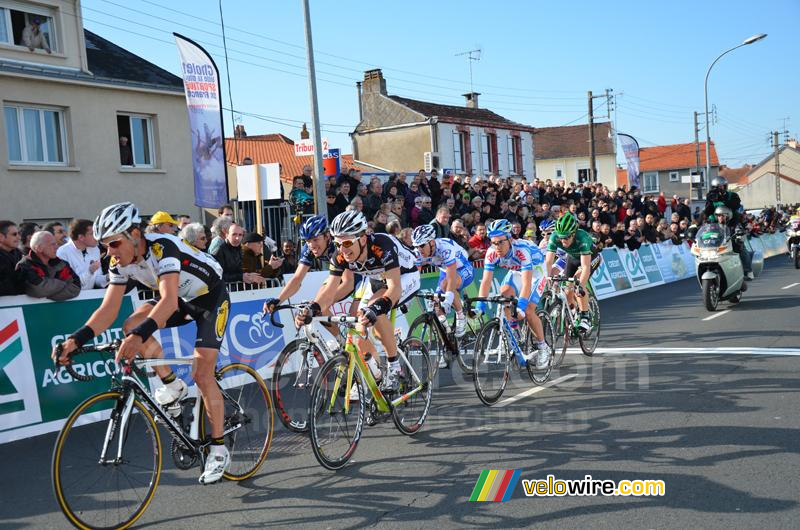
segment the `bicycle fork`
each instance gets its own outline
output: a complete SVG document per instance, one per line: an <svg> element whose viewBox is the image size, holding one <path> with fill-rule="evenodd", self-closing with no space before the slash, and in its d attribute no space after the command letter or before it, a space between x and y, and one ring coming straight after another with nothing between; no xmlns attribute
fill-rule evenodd
<svg viewBox="0 0 800 530"><path fill-rule="evenodd" d="M124 434L126 430L135 398L134 391L127 394L120 410L112 410L110 416L100 457L99 464L104 465L111 463L116 465L122 462L122 450L125 438ZM119 430L117 453L116 459L107 460L107 454L110 444L117 432Z"/></svg>

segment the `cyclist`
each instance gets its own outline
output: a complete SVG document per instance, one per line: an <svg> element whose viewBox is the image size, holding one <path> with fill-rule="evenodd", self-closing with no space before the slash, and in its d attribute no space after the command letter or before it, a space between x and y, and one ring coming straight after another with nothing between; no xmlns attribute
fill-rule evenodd
<svg viewBox="0 0 800 530"><path fill-rule="evenodd" d="M439 268L440 273L437 285L437 293L445 292L445 298L442 308L446 316L451 306L455 308L456 314L455 336L460 338L464 335L466 327L466 320L460 295L466 287L472 283L474 271L465 250L450 238L436 238L436 231L432 225L420 225L412 232L412 241L415 248L417 266L431 265Z"/></svg>
<svg viewBox="0 0 800 530"><path fill-rule="evenodd" d="M549 240L551 234L555 228L556 221L550 219L546 219L540 222L539 228L542 235L542 238L539 243L538 248L544 253L546 253ZM567 254L563 249L557 249L557 258L554 265L559 271L563 271L566 266Z"/></svg>
<svg viewBox="0 0 800 530"><path fill-rule="evenodd" d="M67 363L68 355L110 327L118 315L128 281L134 280L158 292L158 298L139 307L123 324L125 336L115 360L130 359L139 354L146 358L163 358L163 349L152 335L159 329L180 326L193 320L198 325L194 351L195 369L193 377L201 391L211 426L211 443L200 483L207 484L220 480L230 464L230 456L224 444L223 427L224 411L222 397L214 377L217 355L226 329L229 310L229 298L222 276L222 268L213 258L170 234L144 233L137 207L128 201L106 207L94 221L93 236L107 246L110 257L109 284L101 304L85 324L62 343L60 362ZM153 393L157 402L167 408L188 394L186 386L167 366L156 366L155 371L164 384ZM53 358L58 354L54 347Z"/></svg>
<svg viewBox="0 0 800 530"><path fill-rule="evenodd" d="M540 249L531 241L522 239L513 240L511 236L512 227L510 222L504 218L492 222L488 227L488 235L492 246L486 251L483 274L479 290L479 297L487 296L491 287L495 268L499 266L509 270L500 289L500 294L504 296L515 295L517 299L515 320L526 319L538 342L538 354L536 354L536 366L540 369L546 368L550 357L550 347L545 343L543 326L536 312L536 308L545 286L542 265L545 257ZM476 304L476 310L482 313L487 313L487 303L482 301ZM525 352L526 361L532 360L534 352Z"/></svg>
<svg viewBox="0 0 800 530"><path fill-rule="evenodd" d="M565 251L567 255L566 267L563 272L564 276L568 278L579 276L578 295L577 303L580 311L579 320L579 326L584 330L590 330L592 326L589 318L588 309L589 302L586 291L586 286L592 274L599 266L602 257L590 234L583 230L578 228L578 221L571 212L566 212L556 223L554 231L548 240L547 251L545 258L545 267L548 277L552 275L553 266L559 250ZM566 294L571 305L575 303L575 295L569 289Z"/></svg>
<svg viewBox="0 0 800 530"><path fill-rule="evenodd" d="M391 235L380 233L367 235L367 221L363 214L355 209L338 214L331 223L330 231L338 250L330 265L331 281L326 282L308 311L300 311L295 318L298 327L306 323L309 315L318 316L328 309L333 302L341 284L351 282L353 274L360 273L365 277L366 289L358 307L359 324L362 331L372 325L386 353L389 366L387 377L383 378L382 385L386 391L396 391L399 385L400 364L397 358L397 346L393 331L393 326L388 316L392 309L400 306L413 297L420 286L420 276L414 252ZM369 341L361 339L358 345L360 351L367 350Z"/></svg>

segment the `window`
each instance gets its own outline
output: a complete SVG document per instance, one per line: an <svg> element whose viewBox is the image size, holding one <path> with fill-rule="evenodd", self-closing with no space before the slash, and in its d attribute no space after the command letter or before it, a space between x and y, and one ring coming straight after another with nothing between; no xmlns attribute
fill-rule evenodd
<svg viewBox="0 0 800 530"><path fill-rule="evenodd" d="M461 135L457 132L453 132L453 141L454 163L455 170L458 172L462 171L464 166L464 162L462 154L463 152Z"/></svg>
<svg viewBox="0 0 800 530"><path fill-rule="evenodd" d="M582 183L586 182L590 180L590 169L588 168L579 168L578 170L577 168L578 179L578 183Z"/></svg>
<svg viewBox="0 0 800 530"><path fill-rule="evenodd" d="M670 173L669 171L669 181L672 182L678 182L680 181L680 177L679 172L675 171L671 171Z"/></svg>
<svg viewBox="0 0 800 530"><path fill-rule="evenodd" d="M559 165L555 167L555 179L559 180L563 179L563 167Z"/></svg>
<svg viewBox="0 0 800 530"><path fill-rule="evenodd" d="M120 165L128 167L132 166L150 168L155 167L155 155L154 151L152 117L139 115L118 115L117 119L119 142Z"/></svg>
<svg viewBox="0 0 800 530"><path fill-rule="evenodd" d="M32 12L0 7L0 43L42 50L47 52L59 50L55 33L54 18L44 9L40 12Z"/></svg>
<svg viewBox="0 0 800 530"><path fill-rule="evenodd" d="M648 172L643 174L643 193L650 193L659 191L658 172Z"/></svg>
<svg viewBox="0 0 800 530"><path fill-rule="evenodd" d="M521 138L518 136L507 136L507 146L508 166L510 174L522 175L522 167Z"/></svg>
<svg viewBox="0 0 800 530"><path fill-rule="evenodd" d="M53 109L7 105L3 107L10 163L25 164L39 164L66 165L66 156L65 131L63 111Z"/></svg>
<svg viewBox="0 0 800 530"><path fill-rule="evenodd" d="M454 151L454 166L457 171L462 171L468 174L472 174L472 154L471 149L470 134L468 130L453 131Z"/></svg>
<svg viewBox="0 0 800 530"><path fill-rule="evenodd" d="M496 174L498 171L497 135L493 133L488 133L484 136L485 140L485 150L483 154L484 158L484 163L483 167L485 172Z"/></svg>

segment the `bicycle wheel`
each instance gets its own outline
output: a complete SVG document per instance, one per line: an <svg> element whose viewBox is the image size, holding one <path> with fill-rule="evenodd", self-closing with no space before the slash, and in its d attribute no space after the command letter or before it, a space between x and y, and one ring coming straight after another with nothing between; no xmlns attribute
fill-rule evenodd
<svg viewBox="0 0 800 530"><path fill-rule="evenodd" d="M138 400L134 401L124 429L120 422L126 399L120 391L110 391L90 397L77 406L67 419L57 438L52 457L51 476L57 503L70 522L78 528L126 528L133 524L146 510L155 493L161 472L161 442L156 425L149 411ZM106 458L100 463L104 443L110 433ZM122 446L121 458L116 459L120 442Z"/></svg>
<svg viewBox="0 0 800 530"><path fill-rule="evenodd" d="M589 302L589 311L592 327L589 331L583 331L578 334L578 337L581 349L584 355L589 356L593 356L599 340L600 330L600 313L598 301L595 296L591 295Z"/></svg>
<svg viewBox="0 0 800 530"><path fill-rule="evenodd" d="M337 470L343 467L354 454L360 438L366 416L365 399L360 373L356 370L353 380L353 389L346 389L348 359L343 356L336 356L325 363L319 373L312 390L309 418L309 423L312 449L317 460L324 467L331 470ZM346 396L352 392L349 409L345 408Z"/></svg>
<svg viewBox="0 0 800 530"><path fill-rule="evenodd" d="M263 464L269 452L273 437L274 425L274 414L273 405L265 382L253 368L244 364L233 363L225 366L217 372L218 383L223 396L225 444L229 451L231 459L230 467L223 477L229 480L241 481L254 475ZM205 403L201 402L200 408L201 422L200 436L203 440L211 431L205 408Z"/></svg>
<svg viewBox="0 0 800 530"><path fill-rule="evenodd" d="M445 354L445 346L443 338L440 336L439 327L432 321L437 317L431 313L426 313L417 317L410 327L407 337L416 337L425 345L430 358L430 363L432 371L431 376L431 381L435 381L438 374L440 360Z"/></svg>
<svg viewBox="0 0 800 530"><path fill-rule="evenodd" d="M539 385L546 383L549 379L552 371L555 354L553 352L550 357L547 366L543 369L536 368L536 355L526 365L529 378L535 383ZM554 343L554 329L549 315L543 309L536 312L542 324L544 335L544 340L552 350ZM528 325L526 333L526 345L527 351L538 351L538 342L533 333L532 329Z"/></svg>
<svg viewBox="0 0 800 530"><path fill-rule="evenodd" d="M472 321L468 318L466 324L466 331L463 337L456 339L457 350L456 360L464 374L469 376L473 375L474 356L476 339L481 327L482 322L480 320Z"/></svg>
<svg viewBox="0 0 800 530"><path fill-rule="evenodd" d="M492 319L481 329L476 340L474 363L474 383L477 395L484 404L490 406L496 403L502 395L508 383L510 370L509 350L498 319Z"/></svg>
<svg viewBox="0 0 800 530"><path fill-rule="evenodd" d="M295 339L285 346L276 359L273 375L270 381L270 393L279 417L284 426L293 432L304 433L308 431L308 414L311 390L314 380L325 360L321 352L305 339Z"/></svg>
<svg viewBox="0 0 800 530"><path fill-rule="evenodd" d="M557 368L562 365L567 350L570 342L569 337L568 320L563 309L563 303L559 300L555 300L548 309L554 333L554 342L552 346L553 352L553 360L552 364L553 368Z"/></svg>
<svg viewBox="0 0 800 530"><path fill-rule="evenodd" d="M414 435L422 427L429 411L432 395L432 374L431 359L424 343L416 337L409 337L399 346L405 354L409 365L402 363L399 395L404 395L421 385L421 390L392 409L392 417L396 426L401 433L408 435ZM416 374L416 378L412 377L411 370Z"/></svg>

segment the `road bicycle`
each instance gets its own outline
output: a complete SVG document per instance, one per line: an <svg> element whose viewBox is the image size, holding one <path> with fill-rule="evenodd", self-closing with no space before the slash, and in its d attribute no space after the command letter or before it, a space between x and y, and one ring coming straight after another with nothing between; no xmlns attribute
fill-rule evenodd
<svg viewBox="0 0 800 530"><path fill-rule="evenodd" d="M498 304L496 316L487 322L481 329L476 340L474 360L474 383L477 395L485 405L490 406L496 403L504 393L510 377L512 367L516 370L525 368L531 381L537 384L545 384L549 378L552 370L552 354L546 367L542 369L537 369L533 358L529 363L525 358L525 352L533 351L536 356L537 342L532 330L528 327L526 319L519 321L512 328L512 322L506 313L506 309L516 313L516 298L504 296L465 298L468 309L473 303L481 301ZM552 349L554 337L553 327L548 314L538 309L537 314L542 322L545 343Z"/></svg>
<svg viewBox="0 0 800 530"><path fill-rule="evenodd" d="M52 456L51 477L57 503L70 522L78 528L128 528L143 514L154 497L162 469L162 443L157 424L161 424L172 438L170 453L176 467L183 470L204 465L210 443L210 430L203 401L200 397L186 397L166 410L155 401L148 389L147 378L154 374L147 369L160 365L191 365L193 358L183 359L136 359L119 363L112 377L111 390L89 397L77 406L67 418L57 438ZM227 480L240 481L253 476L266 460L272 441L274 424L272 403L267 387L260 375L249 365L234 363L218 367L215 376L224 401L224 439L231 456L231 466L224 476ZM76 381L91 381L93 376L79 374L71 364L74 355L95 352L113 357L121 343L116 342L83 347L73 353L64 368Z"/></svg>
<svg viewBox="0 0 800 530"><path fill-rule="evenodd" d="M432 394L432 371L428 350L419 338L409 337L398 344L397 353L401 367L398 390L394 392L382 391L376 378L358 351L354 341L355 336L363 336L355 330L358 319L354 317L342 316L336 322L348 328L347 337L343 353L328 360L322 367L313 386L309 411L310 434L314 455L322 466L331 470L341 469L350 460L358 445L364 425L368 418L378 421L391 417L400 433L412 435L421 429L429 411ZM386 373L382 371L380 379L386 378Z"/></svg>
<svg viewBox="0 0 800 530"><path fill-rule="evenodd" d="M598 301L590 283L587 283L587 291L589 295L589 318L592 328L584 331L579 325L578 315L570 306L566 294L566 289L579 287L577 278L565 278L561 276L547 277L551 285L543 295L541 307L550 317L555 331L556 341L554 348L554 367L560 366L570 344L577 341L584 355L593 356L599 341L600 331L600 313Z"/></svg>
<svg viewBox="0 0 800 530"><path fill-rule="evenodd" d="M437 315L442 314L442 304L445 298L444 293L426 293L417 293L417 297L430 303L424 305L425 311L415 319L409 328L408 336L417 337L425 344L430 354L434 381L440 366L440 361L444 359L448 367L452 365L453 359L457 362L464 374L471 376L473 372L473 359L475 340L482 325L480 320L467 319L465 335L461 338L455 337L455 315L449 320L442 321Z"/></svg>

